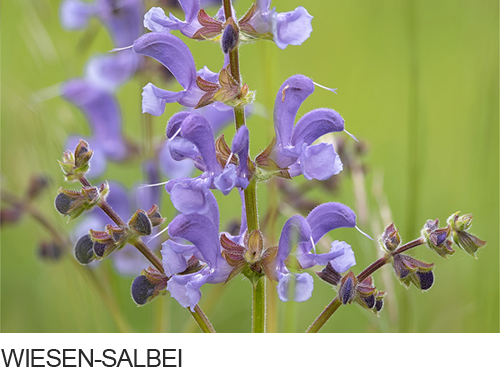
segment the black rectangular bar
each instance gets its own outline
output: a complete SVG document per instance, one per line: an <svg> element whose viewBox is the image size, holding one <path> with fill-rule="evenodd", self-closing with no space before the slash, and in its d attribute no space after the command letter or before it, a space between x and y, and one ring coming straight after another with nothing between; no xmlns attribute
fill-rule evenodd
<svg viewBox="0 0 500 377"><path fill-rule="evenodd" d="M2 349L3 367L142 367L182 367L182 349Z"/></svg>

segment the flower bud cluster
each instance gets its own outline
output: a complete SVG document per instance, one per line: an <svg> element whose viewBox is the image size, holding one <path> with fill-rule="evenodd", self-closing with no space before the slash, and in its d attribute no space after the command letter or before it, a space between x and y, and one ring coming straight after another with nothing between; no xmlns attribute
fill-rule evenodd
<svg viewBox="0 0 500 377"><path fill-rule="evenodd" d="M85 173L89 170L90 166L90 160L94 152L90 148L87 142L81 139L73 152L69 151L64 152L63 156L62 161L59 161L60 166L64 174L66 180L71 182L74 181L78 181L84 177Z"/></svg>
<svg viewBox="0 0 500 377"><path fill-rule="evenodd" d="M386 294L384 291L378 291L374 285L373 278L369 276L359 283L358 279L351 270L343 276L334 269L330 263L320 272L317 272L317 275L326 282L335 286L339 285L337 299L344 305L345 305L355 302L365 309L369 310L378 315L378 313L383 309L383 300Z"/></svg>

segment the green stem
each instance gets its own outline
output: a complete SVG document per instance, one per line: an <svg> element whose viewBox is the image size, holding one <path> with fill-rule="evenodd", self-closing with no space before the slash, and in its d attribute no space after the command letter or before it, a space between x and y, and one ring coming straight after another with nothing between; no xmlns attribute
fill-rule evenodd
<svg viewBox="0 0 500 377"><path fill-rule="evenodd" d="M338 297L335 297L335 298L321 313L317 318L306 331L306 333L317 333L341 305L341 303L338 299Z"/></svg>
<svg viewBox="0 0 500 377"><path fill-rule="evenodd" d="M265 322L266 310L266 299L265 295L266 289L266 281L265 277L261 278L253 288L252 323L252 333L264 333L266 329L265 327L266 321Z"/></svg>
<svg viewBox="0 0 500 377"><path fill-rule="evenodd" d="M197 304L194 309L194 313L189 307L188 309L191 314L199 326L201 330L205 333L214 333L216 332L208 319L205 314Z"/></svg>
<svg viewBox="0 0 500 377"><path fill-rule="evenodd" d="M257 206L256 185L256 181L252 180L244 191L245 205L248 233L250 233L255 230L259 229L258 217Z"/></svg>
<svg viewBox="0 0 500 377"><path fill-rule="evenodd" d="M245 125L245 114L244 107L242 106L240 107L235 107L234 110L235 120L236 130L237 130L243 125Z"/></svg>

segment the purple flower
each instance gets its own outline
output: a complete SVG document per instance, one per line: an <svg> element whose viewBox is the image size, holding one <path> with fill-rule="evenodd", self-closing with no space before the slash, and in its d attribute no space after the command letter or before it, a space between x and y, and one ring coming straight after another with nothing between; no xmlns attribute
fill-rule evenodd
<svg viewBox="0 0 500 377"><path fill-rule="evenodd" d="M219 239L219 213L216 200L212 193L206 188L202 188L205 192L209 209L204 215L196 213L178 215L169 225L168 232L171 239L162 244L162 254L163 264L166 274L171 276L168 282L167 289L176 300L184 307L190 307L192 311L201 298L201 286L207 283L215 284L225 282L232 269L221 255L221 247ZM193 256L204 264L200 271L194 273L178 275L186 270L189 261ZM184 244L183 241L189 241L190 245Z"/></svg>
<svg viewBox="0 0 500 377"><path fill-rule="evenodd" d="M144 16L144 27L154 32L169 32L172 30L178 30L187 37L191 38L202 26L198 21L198 13L200 9L200 4L199 0L178 0L185 13L185 21L183 21L171 14L167 17L162 8L156 7L151 8Z"/></svg>
<svg viewBox="0 0 500 377"><path fill-rule="evenodd" d="M249 148L249 138L248 129L244 126L240 127L233 141L232 155L239 155L239 166L229 163L232 157L228 158L228 163L223 167L217 158L213 129L205 117L195 112L181 112L176 114L168 121L166 133L171 154L174 160L191 159L197 168L203 172L198 178L182 178L169 181L166 185L166 190L170 193L173 206L183 213L204 213L208 211L205 188L218 189L226 195L235 187L246 188L249 182L249 174L247 163Z"/></svg>
<svg viewBox="0 0 500 377"><path fill-rule="evenodd" d="M282 301L288 301L294 282L294 294L293 299L300 302L310 298L313 288L313 278L307 273L300 274L290 273L284 262L296 246L296 258L301 267L305 269L318 265L325 265L329 262L339 272L344 272L355 264L354 255L350 246L346 242L333 241L330 252L323 254L310 253L311 251L322 237L330 231L342 227L356 227L356 217L353 211L343 204L337 203L324 203L315 208L306 218L296 215L290 218L285 224L281 232L275 264L276 276L272 277L279 282L277 287L279 296Z"/></svg>
<svg viewBox="0 0 500 377"><path fill-rule="evenodd" d="M312 31L311 21L313 17L309 14L305 8L299 7L292 11L284 13L277 13L274 8L270 9L271 0L257 0L257 5L252 14L249 14L250 18L241 25L243 30L252 36L261 38L272 39L280 49L284 49L289 45L301 45L310 35Z"/></svg>
<svg viewBox="0 0 500 377"><path fill-rule="evenodd" d="M311 79L301 75L295 75L285 81L278 92L275 103L274 112L274 125L276 133L276 143L271 156L280 168L288 168L291 176L303 174L306 179L315 179L324 180L342 171L342 164L338 155L335 151L332 144L327 143L313 144L319 137L331 132L339 132L344 130L344 120L335 110L322 108L311 111L306 114L293 126L299 108L303 102L314 90L314 85Z"/></svg>
<svg viewBox="0 0 500 377"><path fill-rule="evenodd" d="M164 111L166 103L178 102L182 105L188 107L195 107L201 98L205 93L198 86L196 82L197 75L208 81L217 83L218 75L205 68L196 73L194 59L188 47L182 40L168 33L156 32L152 32L144 35L136 41L133 46L134 52L154 58L164 65L172 74L183 88L185 90L178 92L173 92L161 89L150 83L143 88L143 98L142 105L143 111L157 116L161 115Z"/></svg>
<svg viewBox="0 0 500 377"><path fill-rule="evenodd" d="M86 27L91 17L97 17L107 28L113 41L115 47L126 47L131 45L143 32L142 23L142 17L144 13L142 0L96 0L93 2L86 2L79 0L66 0L61 3L60 12L61 22L64 28L72 30L81 29Z"/></svg>

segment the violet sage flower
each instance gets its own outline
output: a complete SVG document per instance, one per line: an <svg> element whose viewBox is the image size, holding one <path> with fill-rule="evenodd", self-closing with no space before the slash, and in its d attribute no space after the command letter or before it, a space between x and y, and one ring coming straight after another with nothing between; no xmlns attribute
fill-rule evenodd
<svg viewBox="0 0 500 377"><path fill-rule="evenodd" d="M176 209L183 213L205 213L207 209L206 190L203 188L218 189L226 196L234 187L247 188L249 181L249 172L247 163L249 148L249 135L246 126L241 126L234 138L232 154L238 155L240 162L237 166L231 163L231 156L223 167L217 157L213 128L205 117L195 112L181 112L174 115L168 122L166 132L171 154L174 160L191 159L197 168L203 172L199 177L173 179L166 184L166 188Z"/></svg>
<svg viewBox="0 0 500 377"><path fill-rule="evenodd" d="M136 53L154 58L166 67L172 74L183 88L181 92L174 92L161 89L150 83L143 88L143 99L142 104L143 112L158 116L164 112L166 103L170 103L177 102L186 107L195 107L201 98L205 93L198 86L196 80L198 75L205 80L216 83L218 78L218 74L212 72L206 67L197 72L195 66L194 59L188 47L182 40L168 33L156 32L152 32L144 35L134 42L133 49Z"/></svg>
<svg viewBox="0 0 500 377"><path fill-rule="evenodd" d="M207 283L215 284L225 282L233 268L226 262L221 253L221 246L219 240L219 212L216 200L212 193L204 186L208 209L204 215L196 213L178 215L169 225L168 231L170 239L162 244L162 257L165 273L170 276L167 287L173 298L177 300L181 306L194 309L201 297L200 288ZM203 263L202 268L197 272L186 274L181 274L188 266L189 261L193 256ZM189 241L190 245L184 244L183 241Z"/></svg>
<svg viewBox="0 0 500 377"><path fill-rule="evenodd" d="M331 132L339 132L344 130L344 120L335 110L323 108L313 110L304 115L294 126L294 120L302 103L314 90L314 85L312 80L302 75L295 75L285 81L278 92L275 102L274 111L274 125L276 133L276 141L270 156L278 166L283 169L288 168L290 175L295 176L302 174L309 180L313 179L324 180L341 171L343 166L338 155L335 151L333 145L328 143L312 144L320 137Z"/></svg>
<svg viewBox="0 0 500 377"><path fill-rule="evenodd" d="M280 49L284 49L289 45L301 45L304 41L308 39L312 31L311 21L313 17L308 13L306 9L300 6L293 11L282 13L277 13L275 8L270 9L271 0L258 0L240 22L240 27L243 33L247 34L251 39L260 38L273 40Z"/></svg>
<svg viewBox="0 0 500 377"><path fill-rule="evenodd" d="M296 247L296 259L301 269L311 268L316 265L325 265L329 262L337 272L344 272L355 264L355 258L350 245L344 242L333 241L330 252L322 254L311 253L318 241L327 233L332 230L343 227L356 227L356 217L353 211L343 204L330 202L319 205L305 218L299 215L292 216L285 224L281 232L275 264L275 276L270 277L279 282L277 287L279 298L283 301L288 301L294 283L294 296L291 298L298 302L308 300L312 294L313 286L313 278L307 273L298 274L290 272L285 262L294 248Z"/></svg>

